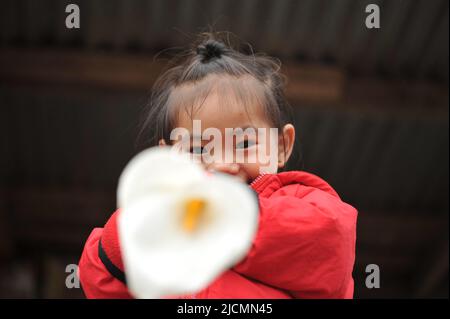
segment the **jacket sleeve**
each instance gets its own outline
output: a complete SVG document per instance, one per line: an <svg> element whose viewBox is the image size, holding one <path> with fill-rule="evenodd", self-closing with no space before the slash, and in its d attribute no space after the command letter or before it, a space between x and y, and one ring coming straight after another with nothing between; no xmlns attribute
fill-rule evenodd
<svg viewBox="0 0 450 319"><path fill-rule="evenodd" d="M127 289L126 285L110 274L100 259L98 253L98 244L103 232L103 228L95 228L92 232L87 240L80 259L78 267L78 276L83 290L87 298L108 298L115 299L132 298Z"/></svg>
<svg viewBox="0 0 450 319"><path fill-rule="evenodd" d="M314 189L301 198L283 193L266 198L260 197L260 216L258 230L251 249L244 260L235 266L234 270L241 274L258 280L272 286L287 290L296 298L353 298L353 282L352 273L355 257L356 223L357 211L351 206L341 201L338 197L318 189Z"/></svg>
<svg viewBox="0 0 450 319"><path fill-rule="evenodd" d="M97 228L93 230L86 243L79 263L78 274L83 290L87 298L93 298L98 299L102 298L115 299L133 298L127 289L126 285L110 274L103 264L98 255L98 244L103 232L103 228ZM291 298L291 296L287 293L265 285L262 283L254 282L231 270L228 270L220 276L206 288L195 294L187 295L181 295L165 296L164 299L205 299L230 298L234 299L249 298L256 298L260 299L273 298L280 299Z"/></svg>

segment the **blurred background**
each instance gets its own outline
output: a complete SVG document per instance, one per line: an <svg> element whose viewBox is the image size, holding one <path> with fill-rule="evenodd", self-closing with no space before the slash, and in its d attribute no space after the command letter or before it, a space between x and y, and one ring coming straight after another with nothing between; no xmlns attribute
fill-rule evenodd
<svg viewBox="0 0 450 319"><path fill-rule="evenodd" d="M356 263L354 271L356 298L413 298L448 297L449 244L449 91L449 2L445 0L230 0L166 1L73 0L0 0L0 298L83 298L82 290L65 286L67 264L77 264L85 241L93 227L101 227L115 208L117 178L125 164L139 149L136 140L141 112L147 101L154 81L166 64L165 58L189 44L197 33L213 26L216 31L230 31L251 44L254 50L278 57L289 80L286 93L294 109L304 163L301 168L326 179L344 199L359 210ZM80 6L81 29L67 29L65 8L70 2ZM365 284L367 264L378 264L381 272L381 288L369 290ZM366 6L371 3L380 6L380 29L365 28Z"/></svg>

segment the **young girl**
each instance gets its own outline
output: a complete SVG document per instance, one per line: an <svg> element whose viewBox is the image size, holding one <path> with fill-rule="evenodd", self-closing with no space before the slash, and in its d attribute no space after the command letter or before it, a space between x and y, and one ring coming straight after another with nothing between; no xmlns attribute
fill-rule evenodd
<svg viewBox="0 0 450 319"><path fill-rule="evenodd" d="M277 129L278 137L250 134L235 135L233 147L247 158L262 151L267 152L276 160L275 165L268 165L255 156L256 160L233 162L216 160L204 163L205 169L230 174L247 183L257 193L260 207L258 230L251 249L245 258L232 268L225 272L206 288L198 293L182 298L352 298L354 285L352 276L355 254L356 226L357 211L351 206L343 202L331 186L315 175L302 171L277 172L284 168L293 151L296 131L291 123L289 108L284 96L284 82L277 63L271 58L260 55L246 55L232 49L217 39L216 35L206 34L176 65L161 76L154 86L149 113L145 120L144 136L152 132L150 142L154 145L176 145L179 141L170 136L174 128L183 128L192 133L194 129L194 121L200 121L202 128L214 128L221 132L224 139L227 134L227 128ZM79 263L79 275L83 290L88 298L132 298L127 289L116 226L117 211L110 218L104 227L94 229L87 241ZM191 147L190 151L201 157L208 141L202 140Z"/></svg>

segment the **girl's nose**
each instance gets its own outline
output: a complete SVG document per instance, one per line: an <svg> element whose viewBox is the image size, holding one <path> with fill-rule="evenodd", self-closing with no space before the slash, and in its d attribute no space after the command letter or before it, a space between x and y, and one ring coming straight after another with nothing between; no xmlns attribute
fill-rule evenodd
<svg viewBox="0 0 450 319"><path fill-rule="evenodd" d="M237 175L239 172L239 165L235 163L231 163L227 164L223 163L213 163L207 167L208 170L214 172L214 171L219 172L220 172L232 175Z"/></svg>

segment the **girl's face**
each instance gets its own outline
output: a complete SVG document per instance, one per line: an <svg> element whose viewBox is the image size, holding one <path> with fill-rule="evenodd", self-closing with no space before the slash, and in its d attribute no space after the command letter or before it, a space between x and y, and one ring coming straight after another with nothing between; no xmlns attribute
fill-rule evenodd
<svg viewBox="0 0 450 319"><path fill-rule="evenodd" d="M223 103L219 103L219 95L215 93L210 93L192 117L185 111L180 112L175 127L186 129L190 134L190 151L200 158L207 152L214 157L213 161L201 161L207 170L225 173L232 175L247 183L249 183L262 173L276 173L287 161L292 151L295 135L295 128L290 124L285 125L282 132L272 128L263 113L262 107L255 106L247 110L234 103L225 107ZM202 138L194 142L193 134L194 130L194 121L201 124L201 130ZM221 135L209 135L204 132L209 128L213 128ZM171 144L170 141L161 140L159 145ZM239 134L240 129L244 130L244 134ZM180 143L179 139L171 143ZM213 150L209 147L214 144ZM215 141L215 137L220 140Z"/></svg>

